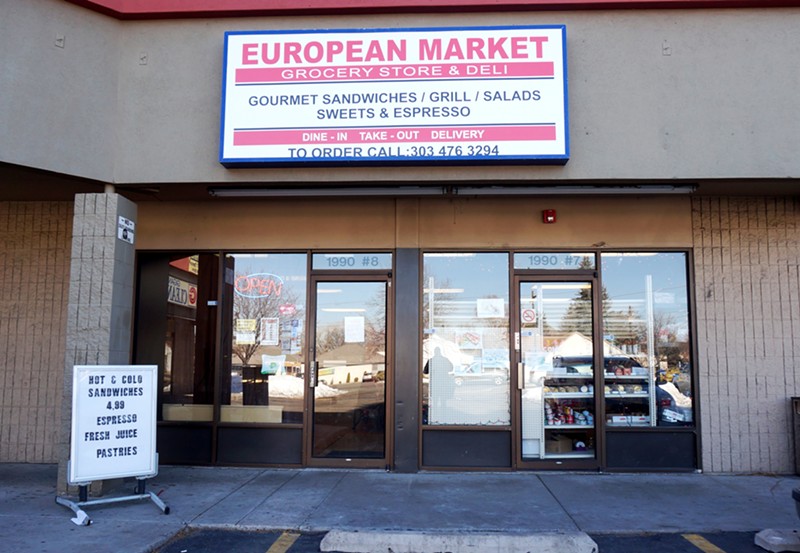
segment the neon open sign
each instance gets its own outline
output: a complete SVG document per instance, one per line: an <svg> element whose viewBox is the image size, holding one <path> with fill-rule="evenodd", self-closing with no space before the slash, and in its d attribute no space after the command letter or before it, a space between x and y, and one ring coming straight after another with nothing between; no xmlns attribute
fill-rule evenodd
<svg viewBox="0 0 800 553"><path fill-rule="evenodd" d="M272 296L280 297L284 282L279 276L269 273L257 273L249 275L241 275L236 278L234 285L235 292L241 296L248 298L264 298Z"/></svg>

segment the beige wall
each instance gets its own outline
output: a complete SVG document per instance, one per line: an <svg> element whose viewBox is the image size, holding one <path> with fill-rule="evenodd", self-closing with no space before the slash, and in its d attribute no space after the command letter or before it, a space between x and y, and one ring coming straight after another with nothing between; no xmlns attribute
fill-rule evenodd
<svg viewBox="0 0 800 553"><path fill-rule="evenodd" d="M639 182L741 178L783 179L800 177L800 156L794 155L800 112L796 108L800 74L789 60L800 58L799 9L586 10L460 13L361 14L138 21L119 21L60 0L0 0L0 50L4 53L0 82L0 128L13 131L0 133L0 161L116 183L242 183L419 182L583 182L625 179ZM380 167L226 169L218 161L224 31L566 24L571 161L565 166L400 166L388 171Z"/></svg>
<svg viewBox="0 0 800 553"><path fill-rule="evenodd" d="M667 197L495 198L367 200L315 200L309 201L271 200L183 203L144 202L139 204L137 249L230 249L383 248L406 247L436 248L575 247L689 247L692 242L690 201L688 197ZM541 211L557 209L557 224L543 225Z"/></svg>
<svg viewBox="0 0 800 553"><path fill-rule="evenodd" d="M99 180L113 180L115 159L120 134L114 125L117 120L119 77L119 39L123 26L120 22L61 0L0 0L0 49L3 53L3 69L0 73L0 129L0 161Z"/></svg>
<svg viewBox="0 0 800 553"><path fill-rule="evenodd" d="M54 462L56 458L63 377L66 311L68 291L72 216L72 202L1 202L0 207L0 462Z"/></svg>
<svg viewBox="0 0 800 553"><path fill-rule="evenodd" d="M800 331L800 207L796 198L713 198L695 198L692 209L695 257L700 390L704 470L715 472L761 472L794 473L794 453L792 442L790 398L800 394Z"/></svg>

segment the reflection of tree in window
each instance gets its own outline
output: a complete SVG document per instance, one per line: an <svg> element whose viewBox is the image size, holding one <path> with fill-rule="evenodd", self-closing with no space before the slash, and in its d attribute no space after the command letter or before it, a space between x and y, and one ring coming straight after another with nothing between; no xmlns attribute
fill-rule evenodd
<svg viewBox="0 0 800 553"><path fill-rule="evenodd" d="M604 297L604 331L607 336L610 335L614 337L613 343L615 346L622 347L623 351L629 354L635 354L639 353L640 347L646 340L647 327L643 320L643 316L628 305L627 311L617 311L609 309L610 303Z"/></svg>
<svg viewBox="0 0 800 553"><path fill-rule="evenodd" d="M607 297L603 297L604 311L604 332L606 336L613 336L613 345L620 347L627 353L633 356L644 366L649 366L646 316L629 305L626 310L613 310L609 308L613 301L622 302L619 298L609 301ZM653 333L656 339L654 350L655 359L659 361L667 361L671 368L688 359L689 353L687 339L681 340L676 330L680 325L675 314L656 310L653 314ZM644 303L643 293L640 302Z"/></svg>
<svg viewBox="0 0 800 553"><path fill-rule="evenodd" d="M316 345L316 349L318 355L335 350L345 344L345 339L344 328L340 326L334 326L322 330L318 335Z"/></svg>
<svg viewBox="0 0 800 553"><path fill-rule="evenodd" d="M386 341L386 287L380 287L372 298L369 299L367 303L370 307L370 312L373 315L367 319L365 326L365 353L368 359L370 359L380 356L385 355Z"/></svg>
<svg viewBox="0 0 800 553"><path fill-rule="evenodd" d="M262 318L281 318L279 305L288 304L297 305L297 296L284 285L280 295L272 294L262 297L252 298L236 295L234 299L233 314L235 320L252 320L256 321L255 335L253 340L242 343L236 342L232 347L232 351L245 365L249 364L250 360L262 346L261 341L261 331L260 327ZM294 313L291 318L302 319L302 313Z"/></svg>
<svg viewBox="0 0 800 553"><path fill-rule="evenodd" d="M657 312L654 315L655 355L658 362L665 362L668 368L657 375L660 382L673 382L677 384L684 375L688 375L688 366L689 350L687 341L681 341L675 329L676 318L673 313Z"/></svg>
<svg viewBox="0 0 800 553"><path fill-rule="evenodd" d="M459 296L458 294L444 291L454 289L450 279L439 280L426 269L424 272L423 283L423 328L431 328L445 326L442 323L451 315L455 312L455 302ZM431 312L431 306L433 306L433 312Z"/></svg>
<svg viewBox="0 0 800 553"><path fill-rule="evenodd" d="M592 301L591 292L592 290L590 286L582 286L576 295L572 298L564 316L561 322L561 331L565 334L569 334L577 332L585 336L592 336ZM604 289L603 293L605 301L607 295Z"/></svg>

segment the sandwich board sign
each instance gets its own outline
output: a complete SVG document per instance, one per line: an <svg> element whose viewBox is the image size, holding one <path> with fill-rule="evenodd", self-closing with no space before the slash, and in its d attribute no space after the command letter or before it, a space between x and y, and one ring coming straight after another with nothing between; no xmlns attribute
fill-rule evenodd
<svg viewBox="0 0 800 553"><path fill-rule="evenodd" d="M75 524L87 525L91 522L79 506L149 498L166 514L170 510L154 493L144 491L144 480L155 476L159 470L156 447L157 365L78 365L73 367L73 384L70 459L68 470L68 483L80 486L80 501L76 503L61 497L55 498L58 503L70 508L76 513ZM138 482L137 495L88 501L87 486L90 482L136 476Z"/></svg>
<svg viewBox="0 0 800 553"><path fill-rule="evenodd" d="M69 481L73 484L133 476L154 476L157 472L155 423L156 421L156 388L157 366L123 366L75 366L73 376L71 455Z"/></svg>

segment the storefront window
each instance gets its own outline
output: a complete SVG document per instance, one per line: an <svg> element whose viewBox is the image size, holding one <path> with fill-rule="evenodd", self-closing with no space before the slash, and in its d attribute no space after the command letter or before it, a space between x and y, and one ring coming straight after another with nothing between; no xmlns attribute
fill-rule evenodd
<svg viewBox="0 0 800 553"><path fill-rule="evenodd" d="M606 420L607 426L690 426L694 425L687 270L687 257L685 253L603 253L601 257L603 290L604 365Z"/></svg>
<svg viewBox="0 0 800 553"><path fill-rule="evenodd" d="M167 298L160 300L166 304L166 332L164 344L164 358L162 378L162 420L211 421L213 417L213 382L214 352L213 344L215 340L215 317L209 306L209 301L213 301L217 295L218 256L214 254L198 254L165 260L153 264L158 270L162 284L165 275L168 282ZM157 316L158 311L154 309L152 315ZM166 268L166 276L162 271Z"/></svg>
<svg viewBox="0 0 800 553"><path fill-rule="evenodd" d="M423 423L429 425L510 425L509 340L509 258L507 253L430 253L424 255L423 310Z"/></svg>
<svg viewBox="0 0 800 553"><path fill-rule="evenodd" d="M223 368L222 397L220 412L220 422L251 423L302 423L304 392L304 333L307 259L305 254L234 254L226 257L226 285L232 297L231 307L232 311L229 365Z"/></svg>

